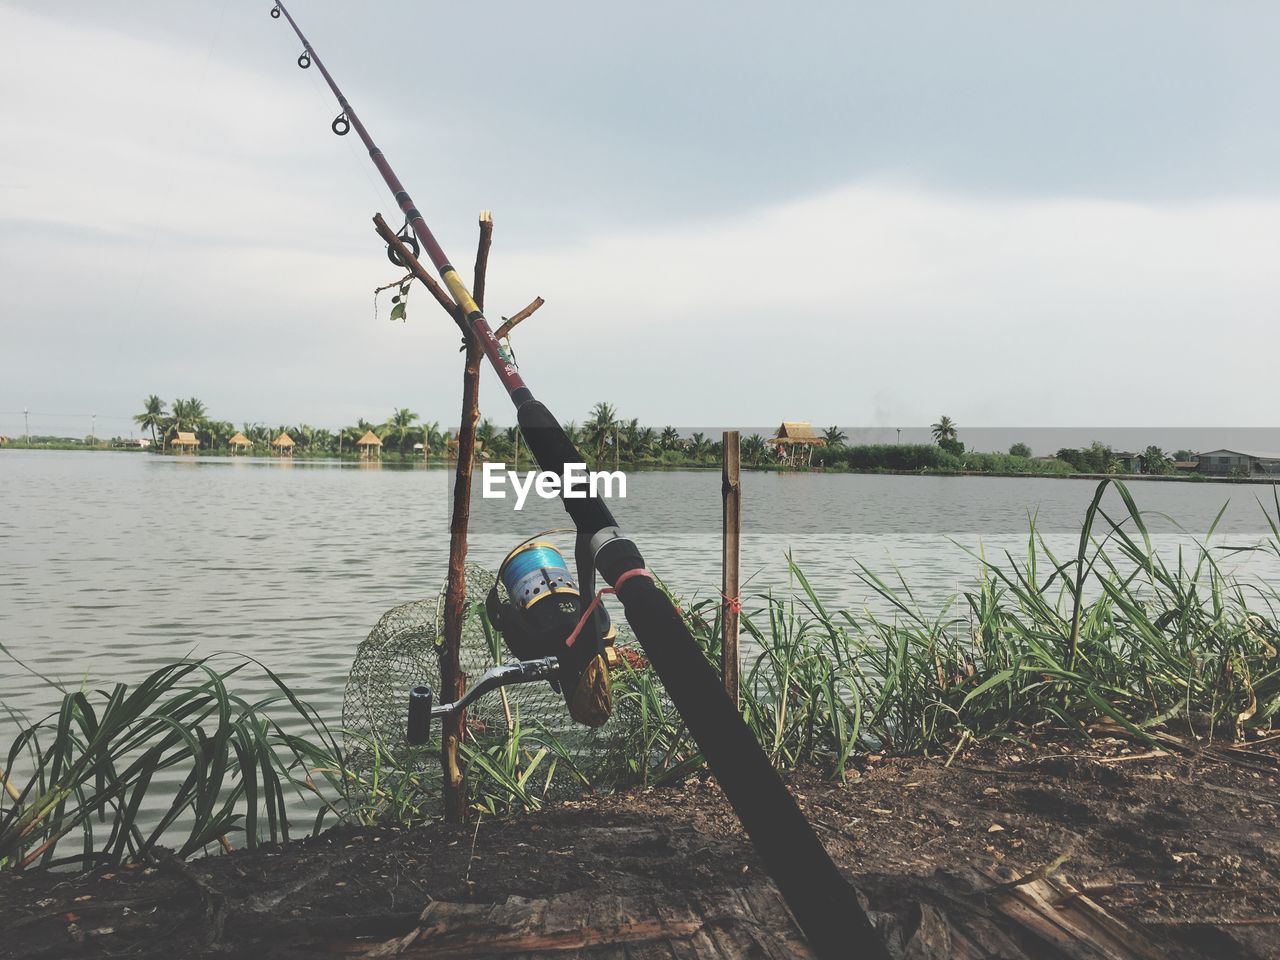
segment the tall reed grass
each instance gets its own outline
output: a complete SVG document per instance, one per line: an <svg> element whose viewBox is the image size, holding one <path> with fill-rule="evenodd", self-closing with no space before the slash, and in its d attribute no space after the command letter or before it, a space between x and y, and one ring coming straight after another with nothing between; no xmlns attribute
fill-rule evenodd
<svg viewBox="0 0 1280 960"><path fill-rule="evenodd" d="M758 596L743 604L742 714L776 767L811 765L839 777L856 754L873 750L900 753L950 752L973 739L1025 736L1047 724L1086 736L1088 724L1103 718L1122 724L1138 737L1167 724L1234 738L1271 727L1280 708L1280 596L1275 585L1232 579L1218 559L1251 550L1280 556L1280 494L1264 510L1271 535L1257 543L1214 547L1212 528L1193 550L1167 557L1155 551L1145 520L1123 483L1104 480L1088 508L1073 555L1058 557L1031 521L1024 554L991 559L974 552L978 575L973 586L930 610L917 601L905 580L888 581L863 564L852 572L887 613L828 609L799 567L787 559L799 592L792 597ZM309 831L321 828L327 816L359 822L413 822L436 810L434 755L376 756L373 772L354 773L322 717L268 670L279 695L250 704L229 691L240 666L221 673L202 661L165 666L131 690L122 685L94 694L66 692L59 712L24 728L7 753L8 800L0 819L0 862L18 866L72 862L83 866L146 856L175 831L181 856L220 843L248 844L287 839L298 810L307 810ZM644 665L616 673L610 735L588 757L542 725L522 723L517 712L510 729L464 745L472 804L493 815L537 808L553 796L680 780L704 766L697 748L653 672ZM686 606L686 617L708 659L719 662L720 605L704 601ZM159 790L162 813L142 829L142 802ZM1113 519L1102 506L1112 484L1125 510ZM54 853L75 834L78 852Z"/></svg>

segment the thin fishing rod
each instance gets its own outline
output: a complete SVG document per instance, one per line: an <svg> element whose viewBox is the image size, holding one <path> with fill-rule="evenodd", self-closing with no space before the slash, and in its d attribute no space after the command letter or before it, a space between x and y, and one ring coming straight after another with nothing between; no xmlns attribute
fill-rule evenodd
<svg viewBox="0 0 1280 960"><path fill-rule="evenodd" d="M298 25L282 2L277 2L272 12L273 17L282 14L302 43L304 49L298 60L299 67L306 69L313 60L342 109L342 113L332 122L332 129L339 135L344 135L346 124L353 128L367 149L373 162L405 215L409 226L420 242L455 302L461 309L467 325L479 339L492 365L517 407L524 401L532 398L507 350L500 344L469 290L448 258L380 148L375 144L367 129Z"/></svg>
<svg viewBox="0 0 1280 960"><path fill-rule="evenodd" d="M834 864L747 725L671 599L658 586L636 544L622 532L605 501L589 494L584 487L562 492L562 502L577 530L576 556L583 599L593 595L595 570L613 587L631 627L804 934L820 960L889 960L886 949L852 888ZM354 128L463 315L472 336L478 337L488 358L515 405L520 429L541 469L564 477L567 465L585 462L549 408L535 399L392 168L283 4L277 2L271 16L285 16L305 48L297 63L305 68L314 60L344 112L331 125L341 135L345 123Z"/></svg>

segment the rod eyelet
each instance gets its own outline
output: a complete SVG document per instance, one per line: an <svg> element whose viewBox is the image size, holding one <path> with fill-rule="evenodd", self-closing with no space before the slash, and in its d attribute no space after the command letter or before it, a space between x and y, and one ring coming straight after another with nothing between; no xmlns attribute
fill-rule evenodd
<svg viewBox="0 0 1280 960"><path fill-rule="evenodd" d="M344 136L349 133L351 125L345 113L336 117L331 124L331 128L334 134L340 136Z"/></svg>
<svg viewBox="0 0 1280 960"><path fill-rule="evenodd" d="M311 59L308 52L304 51L297 59L297 63L300 68L305 69L309 68L311 64Z"/></svg>
<svg viewBox="0 0 1280 960"><path fill-rule="evenodd" d="M281 9L277 6L272 8L270 12L270 16L274 19L279 19L281 16Z"/></svg>
<svg viewBox="0 0 1280 960"><path fill-rule="evenodd" d="M415 236L411 233L402 233L397 235L400 240L411 252L415 259L419 257L420 253L420 246ZM387 251L388 259L395 265L399 267L406 267L409 265L403 261L395 247L388 244Z"/></svg>

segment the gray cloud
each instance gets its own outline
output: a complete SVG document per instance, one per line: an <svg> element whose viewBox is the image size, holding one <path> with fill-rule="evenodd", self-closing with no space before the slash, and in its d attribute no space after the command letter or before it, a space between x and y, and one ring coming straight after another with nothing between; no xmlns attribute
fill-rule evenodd
<svg viewBox="0 0 1280 960"><path fill-rule="evenodd" d="M498 217L490 312L511 312L537 293L550 301L516 346L533 384L567 419L605 396L648 421L753 423L800 415L831 422L925 421L944 407L970 423L1269 422L1254 383L1268 382L1277 291L1267 253L1276 248L1280 140L1269 103L1280 73L1273 53L1280 13L1272 4L1094 4L1061 9L1017 3L777 6L513 4L460 5L448 11L449 29L479 42L449 44L439 8L406 2L369 7L295 0L296 12L460 263L470 263L476 210L493 206ZM336 110L315 73L292 66L296 43L255 4L0 4L0 84L7 92L0 183L0 408L130 414L144 392L201 396L220 417L341 423L406 404L439 420L456 416L456 333L418 294L407 325L372 320L371 288L393 277L367 225L372 211L393 206L352 138L338 142L326 128ZM1230 370L1239 389L1199 389L1197 376L1207 364ZM800 339L800 314L818 315L830 341L817 346ZM491 411L507 418L491 387Z"/></svg>

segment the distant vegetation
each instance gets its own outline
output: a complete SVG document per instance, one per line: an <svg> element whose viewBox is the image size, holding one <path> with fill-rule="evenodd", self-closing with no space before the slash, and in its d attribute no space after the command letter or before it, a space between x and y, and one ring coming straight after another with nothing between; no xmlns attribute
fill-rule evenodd
<svg viewBox="0 0 1280 960"><path fill-rule="evenodd" d="M1052 457L1035 457L1027 443L1014 443L1005 454L968 451L954 419L944 414L931 427L933 444L847 444L848 434L836 425L819 430L816 445L781 448L762 435L744 436L741 449L743 466L758 469L902 473L1042 475L1175 474L1174 461L1190 461L1195 454L1184 449L1168 455L1155 445L1123 461L1111 447L1098 441L1083 449L1063 448ZM152 394L134 419L157 451L165 451L179 432L195 433L202 453L226 454L240 452L267 455L281 433L294 440L293 457L358 458L357 441L371 430L382 442L381 457L443 459L455 454L456 431L441 428L440 421L426 421L409 408L397 408L381 423L359 418L354 424L333 430L303 423L270 425L260 422L235 423L214 418L198 398L178 399L169 404ZM599 402L582 422L570 421L562 424L570 439L592 467L716 467L721 463L721 441L698 431L685 436L673 426L643 427L637 418L621 419L614 404ZM530 467L527 450L515 427L500 428L486 417L477 427L477 446L483 458ZM30 444L9 441L13 444L77 450L89 446L120 446L126 441L74 440L33 437ZM233 451L228 442L239 432L253 444L249 450Z"/></svg>

